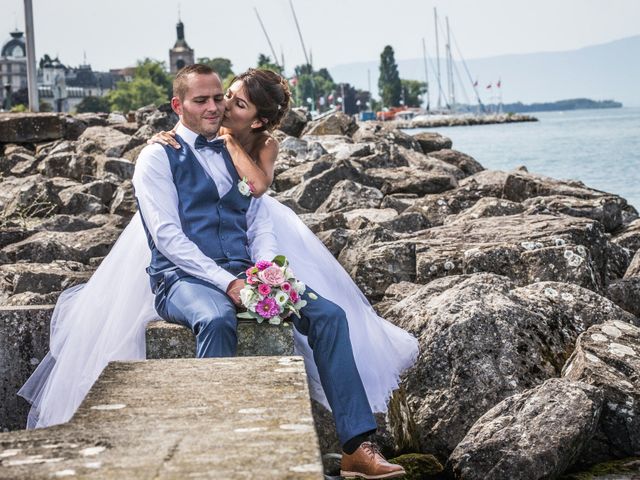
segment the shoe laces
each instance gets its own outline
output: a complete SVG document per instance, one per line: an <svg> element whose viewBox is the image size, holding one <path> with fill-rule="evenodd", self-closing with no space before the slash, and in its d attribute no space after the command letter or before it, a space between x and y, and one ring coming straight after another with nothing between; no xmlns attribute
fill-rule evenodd
<svg viewBox="0 0 640 480"><path fill-rule="evenodd" d="M386 459L382 454L380 449L378 445L372 442L363 442L362 446L363 448L369 455L374 456L378 455L384 459L386 460Z"/></svg>

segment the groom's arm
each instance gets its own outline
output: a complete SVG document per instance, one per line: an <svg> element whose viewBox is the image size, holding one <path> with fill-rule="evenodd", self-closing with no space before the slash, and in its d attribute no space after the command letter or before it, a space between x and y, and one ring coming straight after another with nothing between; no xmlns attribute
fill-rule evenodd
<svg viewBox="0 0 640 480"><path fill-rule="evenodd" d="M223 269L201 251L183 232L178 211L178 196L167 156L162 146L155 144L144 148L137 159L134 175L132 180L135 190L135 194L146 226L157 248L168 259L186 273L216 286L224 292L232 281L236 280L235 276Z"/></svg>

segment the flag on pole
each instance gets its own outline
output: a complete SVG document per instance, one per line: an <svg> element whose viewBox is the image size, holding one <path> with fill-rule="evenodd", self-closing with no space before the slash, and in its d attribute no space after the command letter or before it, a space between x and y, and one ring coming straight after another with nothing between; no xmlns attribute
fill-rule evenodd
<svg viewBox="0 0 640 480"><path fill-rule="evenodd" d="M491 83L487 85L486 88L487 89L491 89L492 88L492 84Z"/></svg>
<svg viewBox="0 0 640 480"><path fill-rule="evenodd" d="M498 87L496 88L501 88L501 79L499 79L496 85Z"/></svg>
<svg viewBox="0 0 640 480"><path fill-rule="evenodd" d="M476 78L475 82L473 84L474 87L477 87L478 85L478 79Z"/></svg>
<svg viewBox="0 0 640 480"><path fill-rule="evenodd" d="M298 81L297 76L295 76L291 78L290 77L289 82L290 84L295 87L297 85Z"/></svg>

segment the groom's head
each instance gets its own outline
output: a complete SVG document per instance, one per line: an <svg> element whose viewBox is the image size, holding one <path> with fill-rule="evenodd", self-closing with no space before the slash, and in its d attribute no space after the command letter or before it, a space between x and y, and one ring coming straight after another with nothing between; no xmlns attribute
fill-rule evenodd
<svg viewBox="0 0 640 480"><path fill-rule="evenodd" d="M183 68L177 74L173 83L173 97L171 102L173 110L180 116L183 124L191 130L204 136L209 139L215 137L219 129L225 110L224 94L220 78L209 66L201 64L194 64Z"/></svg>

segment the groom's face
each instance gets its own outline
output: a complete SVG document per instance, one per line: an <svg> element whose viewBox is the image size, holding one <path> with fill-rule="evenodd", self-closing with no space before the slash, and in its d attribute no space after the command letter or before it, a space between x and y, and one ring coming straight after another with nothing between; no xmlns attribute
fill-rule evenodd
<svg viewBox="0 0 640 480"><path fill-rule="evenodd" d="M181 122L191 130L210 139L217 135L225 110L224 94L220 80L217 74L200 74L190 73L186 79L186 90L183 98L176 97L172 98L172 105L177 114L181 115Z"/></svg>

